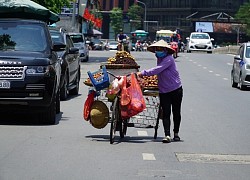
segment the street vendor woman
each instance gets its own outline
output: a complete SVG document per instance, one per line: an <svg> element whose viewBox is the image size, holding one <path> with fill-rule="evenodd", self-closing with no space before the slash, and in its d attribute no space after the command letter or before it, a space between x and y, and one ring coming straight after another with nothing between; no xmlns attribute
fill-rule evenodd
<svg viewBox="0 0 250 180"><path fill-rule="evenodd" d="M157 59L157 65L152 68L147 70L143 70L137 73L138 77L146 76L150 76L157 75L158 80L158 84L160 104L163 112L163 117L162 117L165 136L162 141L164 143L170 143L172 139L171 138L170 126L171 124L171 110L172 108L174 126L173 130L174 134L173 141L180 141L179 132L180 125L181 119L181 105L182 101L183 93L182 85L179 73L176 66L175 60L172 55L175 51L163 40L160 40L149 46L147 50L154 53Z"/></svg>

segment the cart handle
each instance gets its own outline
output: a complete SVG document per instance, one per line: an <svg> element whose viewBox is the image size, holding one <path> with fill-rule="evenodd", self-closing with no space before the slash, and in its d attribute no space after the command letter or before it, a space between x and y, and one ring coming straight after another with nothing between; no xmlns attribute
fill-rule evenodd
<svg viewBox="0 0 250 180"><path fill-rule="evenodd" d="M117 80L121 79L121 76L117 76L112 73L108 71L106 72L115 78L119 79ZM130 76L131 74L132 73L128 74L127 73L126 77ZM134 73L136 77L137 80L138 75L137 77L137 73Z"/></svg>

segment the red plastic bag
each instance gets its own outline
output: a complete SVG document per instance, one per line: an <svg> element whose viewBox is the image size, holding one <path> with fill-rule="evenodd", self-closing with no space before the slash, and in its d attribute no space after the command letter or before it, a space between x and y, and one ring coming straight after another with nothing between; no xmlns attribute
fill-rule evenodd
<svg viewBox="0 0 250 180"><path fill-rule="evenodd" d="M94 101L95 91L94 91L90 93L87 98L84 104L83 116L86 121L90 120L89 119L90 110L92 105Z"/></svg>
<svg viewBox="0 0 250 180"><path fill-rule="evenodd" d="M135 115L136 115L141 112L146 108L146 104L142 93L141 88L136 78L134 73L132 74L131 75L131 83L130 87L127 88L126 85L123 86L124 90L125 88L130 97L130 100L128 104L124 105L121 102L121 115L123 119L126 119Z"/></svg>
<svg viewBox="0 0 250 180"><path fill-rule="evenodd" d="M131 98L128 91L127 84L127 79L125 75L123 78L123 83L121 93L121 100L120 102L121 106L126 106L130 103L131 99Z"/></svg>

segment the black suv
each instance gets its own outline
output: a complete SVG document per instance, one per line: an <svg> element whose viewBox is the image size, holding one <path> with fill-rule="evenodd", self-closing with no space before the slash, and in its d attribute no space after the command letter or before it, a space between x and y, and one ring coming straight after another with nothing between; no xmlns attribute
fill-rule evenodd
<svg viewBox="0 0 250 180"><path fill-rule="evenodd" d="M66 100L69 94L72 95L77 95L79 91L79 85L81 72L80 74L80 58L79 49L75 47L74 46L73 42L69 34L62 28L58 28L50 27L49 29L52 39L53 42L58 43L62 43L66 45L66 48L61 51L57 51L58 57L61 61L61 66L62 70L61 73L60 92L60 96L61 100Z"/></svg>
<svg viewBox="0 0 250 180"><path fill-rule="evenodd" d="M60 113L60 89L59 87L61 70L60 61L57 55L56 51L66 48L65 45L61 43L52 43L51 37L46 22L35 20L11 19L0 19L0 110L8 110L12 112L27 110L30 112L34 112L39 113L39 118L44 122L51 124L55 124L56 120L56 113Z"/></svg>

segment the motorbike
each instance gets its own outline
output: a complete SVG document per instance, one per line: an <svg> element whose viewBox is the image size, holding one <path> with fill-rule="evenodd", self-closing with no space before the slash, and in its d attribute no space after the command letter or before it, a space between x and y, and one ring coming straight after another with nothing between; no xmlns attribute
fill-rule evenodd
<svg viewBox="0 0 250 180"><path fill-rule="evenodd" d="M129 53L130 53L128 45L129 41L128 43L127 39L122 39L124 40L120 40L118 44L118 51L125 51Z"/></svg>
<svg viewBox="0 0 250 180"><path fill-rule="evenodd" d="M178 51L179 51L178 47L178 43L173 41L174 42L170 42L170 44L171 48L175 50L175 54L174 52L173 56L175 58L179 57L178 56Z"/></svg>
<svg viewBox="0 0 250 180"><path fill-rule="evenodd" d="M141 42L136 42L135 46L135 50L138 51L143 51L143 47Z"/></svg>

